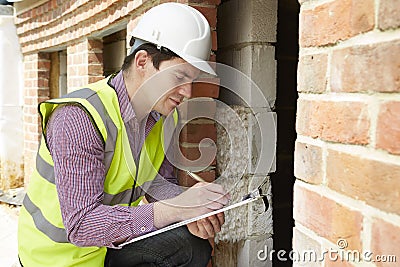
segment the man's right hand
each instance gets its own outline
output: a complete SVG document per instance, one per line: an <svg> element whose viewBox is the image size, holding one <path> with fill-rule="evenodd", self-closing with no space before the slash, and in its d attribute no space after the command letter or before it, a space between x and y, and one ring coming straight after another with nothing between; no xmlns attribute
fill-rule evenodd
<svg viewBox="0 0 400 267"><path fill-rule="evenodd" d="M154 205L154 227L161 228L172 223L188 219L202 215L209 212L223 208L228 202L231 196L221 187L223 186L217 184L200 182L196 184L181 194L173 198L157 202Z"/></svg>

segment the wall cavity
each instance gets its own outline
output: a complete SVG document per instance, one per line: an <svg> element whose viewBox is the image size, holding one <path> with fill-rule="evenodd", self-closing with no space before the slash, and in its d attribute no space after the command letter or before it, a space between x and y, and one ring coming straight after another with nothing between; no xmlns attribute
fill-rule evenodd
<svg viewBox="0 0 400 267"><path fill-rule="evenodd" d="M227 88L221 87L219 99L230 106L240 118L239 122L223 112L218 112L219 120L234 130L224 129L221 125L217 125L217 176L223 174L221 181L229 190L232 196L232 202L240 201L243 195L263 184L262 191L267 194L271 205L271 190L269 174L275 170L275 161L270 165L264 157L266 148L275 158L275 138L261 144L266 137L261 135L261 128L271 125L275 128L276 118L272 110L275 104L276 94L276 69L275 50L277 18L277 0L266 1L252 0L245 1L235 0L222 1L218 9L218 44L217 61L230 66L241 72L255 83L266 99L265 106L260 106L249 88L239 88L241 94L248 96L250 101L245 104ZM260 260L257 256L258 251L272 248L272 207L265 211L263 201L256 201L248 205L231 210L225 213L225 223L221 231L216 238L214 266L271 266L269 259Z"/></svg>

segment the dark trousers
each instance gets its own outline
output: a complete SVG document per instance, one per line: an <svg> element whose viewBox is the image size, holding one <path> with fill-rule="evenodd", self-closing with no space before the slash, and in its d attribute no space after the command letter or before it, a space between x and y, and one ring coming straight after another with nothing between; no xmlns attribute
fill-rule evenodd
<svg viewBox="0 0 400 267"><path fill-rule="evenodd" d="M208 241L194 236L188 231L186 225L145 239L129 244L120 249L108 249L105 260L105 267L122 267L143 266L176 267L180 266L197 267L206 267L211 257L211 247Z"/></svg>

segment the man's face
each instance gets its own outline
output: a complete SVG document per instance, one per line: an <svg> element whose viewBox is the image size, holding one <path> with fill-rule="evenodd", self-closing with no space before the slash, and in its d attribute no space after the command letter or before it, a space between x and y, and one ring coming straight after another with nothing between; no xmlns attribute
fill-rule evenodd
<svg viewBox="0 0 400 267"><path fill-rule="evenodd" d="M200 72L199 70L180 58L175 58L170 60L161 62L158 70L154 68L150 68L147 74L149 81L153 80L156 82L150 82L155 88L146 88L151 90L152 94L156 94L155 98L157 99L152 109L166 116L186 98L190 98L192 93L192 82L199 76Z"/></svg>

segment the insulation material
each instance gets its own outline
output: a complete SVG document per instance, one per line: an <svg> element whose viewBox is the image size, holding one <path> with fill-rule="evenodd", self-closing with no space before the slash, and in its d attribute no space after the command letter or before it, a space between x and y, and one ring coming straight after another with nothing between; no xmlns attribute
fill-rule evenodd
<svg viewBox="0 0 400 267"><path fill-rule="evenodd" d="M23 103L22 86L22 56L14 22L13 11L12 7L8 6L0 6L1 10L0 21L0 111L0 189L7 190L11 188L15 188L23 185L23 116L22 101Z"/></svg>
<svg viewBox="0 0 400 267"><path fill-rule="evenodd" d="M224 175L216 180L225 187L230 193L232 197L231 202L234 203L240 201L244 195L255 189L261 184L265 182L263 188L263 192L268 194L269 201L271 201L271 191L268 174L262 175L249 173L250 166L255 163L254 156L257 152L255 141L252 134L256 127L254 117L250 109L240 106L231 106L240 119L239 121L232 112L218 111L217 123L217 174ZM251 236L258 235L263 235L268 237L272 235L272 209L270 208L265 212L263 201L257 201L235 209L230 210L225 213L225 222L220 233L216 236L215 240L217 244L221 241L228 244L245 240Z"/></svg>
<svg viewBox="0 0 400 267"><path fill-rule="evenodd" d="M217 110L216 114L217 128L217 173L224 177L230 177L232 184L232 180L236 180L246 173L249 164L250 154L249 145L250 141L248 133L249 125L249 109L241 106L233 106L228 108L224 107Z"/></svg>

